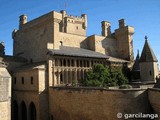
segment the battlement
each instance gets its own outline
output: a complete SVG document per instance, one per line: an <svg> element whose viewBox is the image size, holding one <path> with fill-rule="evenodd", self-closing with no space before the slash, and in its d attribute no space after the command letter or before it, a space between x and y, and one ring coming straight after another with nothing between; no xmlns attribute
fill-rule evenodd
<svg viewBox="0 0 160 120"><path fill-rule="evenodd" d="M35 28L33 27L39 26L45 22L46 23L52 22L56 22L59 23L59 28L55 28L57 29L61 32L70 33L80 35L86 36L87 20L87 15L85 14L80 15L82 16L77 16L69 15L66 13L67 12L63 10L59 12L53 11L50 12L37 18L30 21L27 21L27 15L23 14L24 15L20 15L19 20L19 30L25 30L31 28Z"/></svg>
<svg viewBox="0 0 160 120"><path fill-rule="evenodd" d="M80 21L84 21L84 17L82 16L76 16L70 15L66 15L66 17L74 19Z"/></svg>
<svg viewBox="0 0 160 120"><path fill-rule="evenodd" d="M87 20L87 15L85 14L83 14L80 16L67 15L66 11L62 10L61 12L62 16L62 21L60 25L60 31L63 32L75 34L79 35L83 35L86 36Z"/></svg>

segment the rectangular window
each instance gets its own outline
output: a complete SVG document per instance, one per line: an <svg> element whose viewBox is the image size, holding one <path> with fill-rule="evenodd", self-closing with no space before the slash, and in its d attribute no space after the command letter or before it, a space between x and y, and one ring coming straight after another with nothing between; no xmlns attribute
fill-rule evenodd
<svg viewBox="0 0 160 120"><path fill-rule="evenodd" d="M24 84L24 77L22 77L21 80L22 84Z"/></svg>
<svg viewBox="0 0 160 120"><path fill-rule="evenodd" d="M14 84L16 84L16 80L17 81L15 76L14 80Z"/></svg>
<svg viewBox="0 0 160 120"><path fill-rule="evenodd" d="M152 76L152 73L150 69L150 76Z"/></svg>
<svg viewBox="0 0 160 120"><path fill-rule="evenodd" d="M31 77L31 79L30 83L33 84L33 77Z"/></svg>

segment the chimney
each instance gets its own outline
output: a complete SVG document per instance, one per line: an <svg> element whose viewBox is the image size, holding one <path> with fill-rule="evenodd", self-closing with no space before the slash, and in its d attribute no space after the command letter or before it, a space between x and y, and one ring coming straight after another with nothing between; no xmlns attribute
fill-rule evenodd
<svg viewBox="0 0 160 120"><path fill-rule="evenodd" d="M125 19L120 19L119 22L119 28L121 28L125 27Z"/></svg>
<svg viewBox="0 0 160 120"><path fill-rule="evenodd" d="M23 25L27 23L27 15L24 15L24 14L20 16L19 19L19 30L22 26Z"/></svg>
<svg viewBox="0 0 160 120"><path fill-rule="evenodd" d="M5 55L5 46L3 40L0 44L0 55Z"/></svg>
<svg viewBox="0 0 160 120"><path fill-rule="evenodd" d="M82 14L81 16L84 20L83 27L85 29L87 29L87 15L86 14Z"/></svg>
<svg viewBox="0 0 160 120"><path fill-rule="evenodd" d="M106 21L103 21L101 22L102 26L102 36L106 36L104 37L109 36L111 35L110 25L110 22Z"/></svg>

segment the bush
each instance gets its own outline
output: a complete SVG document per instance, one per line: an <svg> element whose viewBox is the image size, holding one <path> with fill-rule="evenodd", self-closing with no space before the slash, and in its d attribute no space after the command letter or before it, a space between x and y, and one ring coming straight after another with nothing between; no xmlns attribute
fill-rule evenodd
<svg viewBox="0 0 160 120"><path fill-rule="evenodd" d="M83 85L85 86L89 86L96 87L94 86L100 87L115 86L119 85L120 86L126 84L127 84L128 81L127 80L123 73L121 68L111 68L105 67L101 64L95 64L92 69L93 70L91 70L87 72L85 81L83 81Z"/></svg>

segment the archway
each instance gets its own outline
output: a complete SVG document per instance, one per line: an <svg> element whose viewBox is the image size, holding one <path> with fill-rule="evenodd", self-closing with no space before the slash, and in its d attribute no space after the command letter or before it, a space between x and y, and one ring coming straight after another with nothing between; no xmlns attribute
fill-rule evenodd
<svg viewBox="0 0 160 120"><path fill-rule="evenodd" d="M13 103L13 120L18 120L18 104L16 100L14 100Z"/></svg>
<svg viewBox="0 0 160 120"><path fill-rule="evenodd" d="M23 120L27 120L27 110L26 105L24 101L22 101L21 104L21 119Z"/></svg>
<svg viewBox="0 0 160 120"><path fill-rule="evenodd" d="M36 117L37 112L36 114L36 108L33 102L31 102L29 106L29 115L30 119L28 120L36 120L37 116Z"/></svg>

